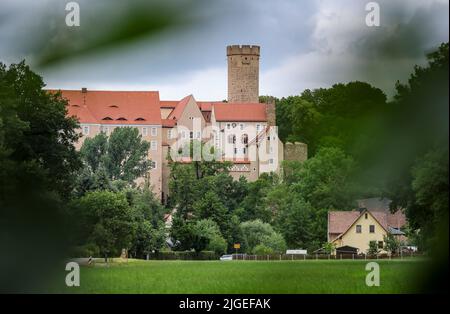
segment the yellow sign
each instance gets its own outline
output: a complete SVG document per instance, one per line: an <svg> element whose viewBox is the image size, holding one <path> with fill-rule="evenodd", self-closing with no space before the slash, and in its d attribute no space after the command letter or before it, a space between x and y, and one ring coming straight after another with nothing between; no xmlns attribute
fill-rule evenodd
<svg viewBox="0 0 450 314"><path fill-rule="evenodd" d="M234 246L235 249L240 249L240 245L241 247L240 243L235 243Z"/></svg>

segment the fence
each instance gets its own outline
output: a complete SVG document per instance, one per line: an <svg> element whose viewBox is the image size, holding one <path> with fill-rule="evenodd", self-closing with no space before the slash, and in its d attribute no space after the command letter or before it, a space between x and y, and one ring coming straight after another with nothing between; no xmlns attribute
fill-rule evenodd
<svg viewBox="0 0 450 314"><path fill-rule="evenodd" d="M328 254L281 254L261 255L233 254L233 260L256 261L283 261L314 260L358 260L397 259L402 259L418 257L423 255L422 253L414 252L407 252L409 253L393 254L380 254L376 255L360 254L338 254L334 255Z"/></svg>

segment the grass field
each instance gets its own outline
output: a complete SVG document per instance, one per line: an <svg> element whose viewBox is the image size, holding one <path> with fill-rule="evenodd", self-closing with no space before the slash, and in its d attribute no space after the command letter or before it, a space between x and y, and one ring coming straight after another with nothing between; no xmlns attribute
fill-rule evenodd
<svg viewBox="0 0 450 314"><path fill-rule="evenodd" d="M274 261L270 262L240 261L143 261L131 260L127 263L114 263L109 266L98 264L94 267L81 267L80 287L66 288L65 292L76 293L215 293L235 294L254 293L260 294L271 293L412 293L417 292L413 284L414 274L418 273L424 261L387 261L379 261L381 282L379 287L368 287L365 283L365 278L368 273L365 269L366 261Z"/></svg>

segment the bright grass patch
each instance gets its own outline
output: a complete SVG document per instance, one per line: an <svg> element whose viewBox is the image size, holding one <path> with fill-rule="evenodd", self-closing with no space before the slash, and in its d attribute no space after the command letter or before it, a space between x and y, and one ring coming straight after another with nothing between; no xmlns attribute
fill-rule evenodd
<svg viewBox="0 0 450 314"><path fill-rule="evenodd" d="M239 294L252 293L258 294L271 293L409 293L418 291L412 285L415 275L424 262L420 261L378 261L380 265L381 283L379 287L368 287L365 283L365 278L368 273L365 269L366 261L273 261L269 262L241 261L132 261L128 263L114 263L109 266L98 264L94 267L81 267L81 286L74 288L63 288L64 292L75 293L209 293Z"/></svg>

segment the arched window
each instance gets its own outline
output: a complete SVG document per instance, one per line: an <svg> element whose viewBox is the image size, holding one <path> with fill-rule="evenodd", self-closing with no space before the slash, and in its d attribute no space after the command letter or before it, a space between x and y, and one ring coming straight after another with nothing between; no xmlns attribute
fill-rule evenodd
<svg viewBox="0 0 450 314"><path fill-rule="evenodd" d="M248 134L243 134L241 138L241 142L244 144L248 144Z"/></svg>

